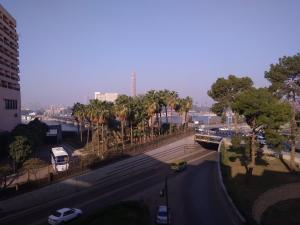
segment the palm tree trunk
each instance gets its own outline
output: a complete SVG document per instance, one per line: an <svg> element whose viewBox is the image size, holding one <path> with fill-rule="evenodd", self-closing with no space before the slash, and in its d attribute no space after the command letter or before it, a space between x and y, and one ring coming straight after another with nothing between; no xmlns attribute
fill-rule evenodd
<svg viewBox="0 0 300 225"><path fill-rule="evenodd" d="M124 152L125 147L124 140L124 122L122 119L121 124L121 131L122 145L122 155Z"/></svg>
<svg viewBox="0 0 300 225"><path fill-rule="evenodd" d="M101 126L101 134L102 148L101 157L103 160L104 156L104 154L103 156L104 152L104 139L105 141L104 136L104 123L102 123Z"/></svg>
<svg viewBox="0 0 300 225"><path fill-rule="evenodd" d="M80 136L81 144L83 142L83 138L82 129L82 123L80 123Z"/></svg>
<svg viewBox="0 0 300 225"><path fill-rule="evenodd" d="M296 113L295 100L295 96L292 103L291 121L291 145L290 162L290 167L291 171L295 171L295 161L296 143L295 139L296 137Z"/></svg>
<svg viewBox="0 0 300 225"><path fill-rule="evenodd" d="M94 126L91 122L91 137L92 151L95 152L94 145Z"/></svg>
<svg viewBox="0 0 300 225"><path fill-rule="evenodd" d="M172 114L173 109L171 106L170 110L171 108L170 115L170 129L169 127L170 131L170 134L172 134L172 125L173 121Z"/></svg>
<svg viewBox="0 0 300 225"><path fill-rule="evenodd" d="M89 144L88 146L89 140L90 128L90 124L88 125L87 134L87 138L86 142L87 148L88 150Z"/></svg>
<svg viewBox="0 0 300 225"><path fill-rule="evenodd" d="M251 165L250 167L254 168L255 164L255 156L256 150L255 135L256 137L255 129L253 129L251 139Z"/></svg>
<svg viewBox="0 0 300 225"><path fill-rule="evenodd" d="M97 131L98 145L98 149L97 154L99 157L100 153L100 138L99 129L99 125L97 122Z"/></svg>
<svg viewBox="0 0 300 225"><path fill-rule="evenodd" d="M142 124L143 136L143 143L147 142L146 141L145 127L145 123L143 120Z"/></svg>
<svg viewBox="0 0 300 225"><path fill-rule="evenodd" d="M186 132L187 124L187 112L185 112L185 116L184 121L185 121L184 128L184 132Z"/></svg>
<svg viewBox="0 0 300 225"><path fill-rule="evenodd" d="M165 106L165 112L166 116L165 114L166 118L166 122L168 125L168 119L167 106Z"/></svg>
<svg viewBox="0 0 300 225"><path fill-rule="evenodd" d="M161 116L162 118L161 114L161 110L159 113L159 137L161 134Z"/></svg>
<svg viewBox="0 0 300 225"><path fill-rule="evenodd" d="M152 115L150 119L151 123L150 121L151 125L151 138L152 140L154 135L153 128L153 117Z"/></svg>
<svg viewBox="0 0 300 225"><path fill-rule="evenodd" d="M131 122L130 126L130 130L131 142L131 146L133 143L133 127Z"/></svg>

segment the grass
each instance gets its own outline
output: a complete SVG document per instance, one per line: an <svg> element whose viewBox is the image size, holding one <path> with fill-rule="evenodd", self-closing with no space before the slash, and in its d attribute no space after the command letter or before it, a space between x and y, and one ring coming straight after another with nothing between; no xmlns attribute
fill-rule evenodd
<svg viewBox="0 0 300 225"><path fill-rule="evenodd" d="M150 225L150 213L148 208L143 202L131 201L122 202L115 205L109 206L103 209L101 209L90 215L85 218L83 217L71 223L70 225L114 225Z"/></svg>
<svg viewBox="0 0 300 225"><path fill-rule="evenodd" d="M280 202L272 206L268 209L266 211L263 215L261 224L264 225L280 225L284 224L293 225L299 225L300 223L300 215L299 211L300 205L300 199L291 199L293 200L288 200Z"/></svg>
<svg viewBox="0 0 300 225"><path fill-rule="evenodd" d="M253 204L257 198L267 190L286 184L296 182L300 182L300 173L290 173L285 164L279 159L271 157L259 156L256 160L256 164L251 177L246 174L245 160L246 160L244 152L239 149L228 148L226 152L227 159L222 158L222 162L221 166L225 184L229 193L237 207L242 213L250 224L254 223L251 213Z"/></svg>

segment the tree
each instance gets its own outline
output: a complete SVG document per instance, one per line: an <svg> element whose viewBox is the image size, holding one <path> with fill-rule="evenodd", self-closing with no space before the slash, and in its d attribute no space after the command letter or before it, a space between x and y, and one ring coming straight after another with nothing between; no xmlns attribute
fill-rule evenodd
<svg viewBox="0 0 300 225"><path fill-rule="evenodd" d="M90 101L91 109L91 113L92 123L96 124L96 127L98 139L98 156L100 152L100 137L99 130L100 130L99 126L101 126L101 134L102 152L101 156L103 159L104 145L105 145L104 140L105 142L104 135L104 124L107 122L108 118L112 116L113 112L113 103L111 103L104 101L100 101L96 99L94 99Z"/></svg>
<svg viewBox="0 0 300 225"><path fill-rule="evenodd" d="M229 108L233 108L232 106L238 94L242 92L242 91L249 90L253 85L251 78L247 77L243 77L239 78L234 75L230 75L229 74L228 79L222 78L218 78L216 82L212 85L210 90L208 91L208 95L216 102L213 106L212 109L216 114L220 116ZM235 115L234 117L235 131L237 131L237 116Z"/></svg>
<svg viewBox="0 0 300 225"><path fill-rule="evenodd" d="M7 181L7 176L11 174L12 173L12 169L10 165L8 164L3 164L1 165L0 166L0 176L2 180L1 183L1 188L3 183L4 184L3 187L5 189L7 185L6 179Z"/></svg>
<svg viewBox="0 0 300 225"><path fill-rule="evenodd" d="M184 128L186 131L187 126L188 122L187 124L187 117L188 113L191 109L193 106L193 101L191 97L189 96L187 96L187 97L183 99L183 103L184 117L184 126L185 124Z"/></svg>
<svg viewBox="0 0 300 225"><path fill-rule="evenodd" d="M30 173L34 174L35 180L37 180L37 174L39 170L47 165L46 163L38 158L31 158L24 162L23 167L27 172L28 174L28 182L29 180L29 175Z"/></svg>
<svg viewBox="0 0 300 225"><path fill-rule="evenodd" d="M15 173L17 169L28 157L29 157L32 152L32 149L30 144L27 138L22 136L16 136L13 142L10 144L9 148L9 154L13 161L13 169Z"/></svg>
<svg viewBox="0 0 300 225"><path fill-rule="evenodd" d="M178 93L174 91L170 91L167 96L167 104L169 108L170 106L170 135L172 132L172 121L173 123L172 112L174 108L175 108L178 101Z"/></svg>
<svg viewBox="0 0 300 225"><path fill-rule="evenodd" d="M233 110L234 110L245 117L247 124L251 127L252 131L251 138L251 162L250 167L254 167L255 163L256 147L256 134L262 130L266 130L274 132L279 130L280 126L287 122L289 117L289 111L290 109L288 105L282 102L281 102L265 89L254 89L254 88L240 93L235 99L234 104L232 104Z"/></svg>
<svg viewBox="0 0 300 225"><path fill-rule="evenodd" d="M144 98L145 105L145 109L147 113L149 118L150 118L151 136L153 139L154 135L154 124L153 119L154 115L158 112L159 108L159 104L157 96L155 91L153 90L147 92Z"/></svg>
<svg viewBox="0 0 300 225"><path fill-rule="evenodd" d="M269 71L265 71L265 78L272 83L269 89L274 95L282 99L286 99L290 103L291 107L290 127L291 133L290 137L291 147L290 167L293 172L295 169L295 162L296 140L297 127L296 120L296 105L297 97L300 93L300 53L293 56L286 56L279 58L279 62L276 64L271 64Z"/></svg>
<svg viewBox="0 0 300 225"><path fill-rule="evenodd" d="M42 122L37 118L33 119L35 120L29 122L28 125L29 129L35 134L38 140L37 143L37 145L39 145L43 144L47 133L49 130L49 128L47 124Z"/></svg>
<svg viewBox="0 0 300 225"><path fill-rule="evenodd" d="M130 105L129 105L132 100L131 97L129 97L125 95L121 95L116 99L115 106L115 112L118 119L120 120L121 124L121 130L122 148L123 152L125 148L124 137L124 129L125 123L129 115L130 111Z"/></svg>
<svg viewBox="0 0 300 225"><path fill-rule="evenodd" d="M46 135L46 134L49 129L48 125L42 122L38 119L37 118L27 124L20 124L15 127L12 132L12 136L22 136L27 138L30 143L32 150L35 150L37 146L39 146L44 143L44 142Z"/></svg>
<svg viewBox="0 0 300 225"><path fill-rule="evenodd" d="M77 123L78 131L79 134L80 132L80 138L81 142L83 141L82 130L82 126L85 121L85 106L83 104L76 102L78 103L75 103L72 109L72 115L75 119Z"/></svg>

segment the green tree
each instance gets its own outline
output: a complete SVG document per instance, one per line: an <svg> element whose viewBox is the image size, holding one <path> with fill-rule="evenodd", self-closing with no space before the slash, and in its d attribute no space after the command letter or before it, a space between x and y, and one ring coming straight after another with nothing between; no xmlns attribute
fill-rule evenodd
<svg viewBox="0 0 300 225"><path fill-rule="evenodd" d="M232 106L234 110L245 117L247 124L251 127L252 131L251 140L251 162L250 167L254 167L255 163L256 147L256 135L259 131L264 130L275 132L279 130L280 126L287 122L289 117L289 111L290 109L288 105L282 102L281 102L265 89L254 89L254 88L240 93L236 98L234 103Z"/></svg>
<svg viewBox="0 0 300 225"><path fill-rule="evenodd" d="M295 162L296 140L297 127L296 120L296 105L297 97L300 93L300 53L293 56L286 56L279 58L279 62L276 64L271 64L269 71L265 71L265 78L272 83L269 88L272 93L277 97L285 99L290 103L291 107L290 129L291 131L290 139L291 143L291 150L290 167L293 172L295 169Z"/></svg>
<svg viewBox="0 0 300 225"><path fill-rule="evenodd" d="M154 123L153 119L154 115L158 112L159 108L159 104L157 96L155 91L153 90L147 92L144 98L146 113L147 111L148 116L150 119L151 136L153 139L154 135Z"/></svg>
<svg viewBox="0 0 300 225"><path fill-rule="evenodd" d="M216 82L212 85L210 91L209 89L208 94L216 103L213 105L212 110L213 112L220 116L229 108L233 109L233 107L232 106L238 94L246 90L250 89L253 85L251 78L247 77L243 77L239 78L234 75L230 75L229 74L228 79L222 78L218 78ZM237 116L235 115L234 117L235 131L237 131Z"/></svg>
<svg viewBox="0 0 300 225"><path fill-rule="evenodd" d="M78 134L79 132L80 134L80 139L81 143L83 141L82 128L83 125L85 121L86 112L85 105L82 104L77 102L78 103L75 103L72 109L72 115L75 119L77 123Z"/></svg>
<svg viewBox="0 0 300 225"><path fill-rule="evenodd" d="M187 97L183 99L183 103L184 119L184 129L186 130L188 124L187 121L188 123L187 118L188 112L192 109L193 105L193 101L191 97L189 96L187 96Z"/></svg>
<svg viewBox="0 0 300 225"><path fill-rule="evenodd" d="M13 169L15 173L16 171L21 164L29 157L32 152L32 148L27 138L22 136L17 136L13 139L15 140L10 144L9 148L9 154L13 161Z"/></svg>
<svg viewBox="0 0 300 225"><path fill-rule="evenodd" d="M125 123L130 113L130 102L132 101L131 97L129 97L125 95L121 95L116 99L115 106L115 113L117 117L120 121L121 125L121 131L122 147L123 152L125 148L124 137L124 131Z"/></svg>
<svg viewBox="0 0 300 225"><path fill-rule="evenodd" d="M8 164L3 164L1 165L0 166L0 176L2 181L1 183L3 183L3 188L5 189L7 185L7 176L11 174L12 173L12 169L10 165ZM2 184L1 185L2 188Z"/></svg>
<svg viewBox="0 0 300 225"><path fill-rule="evenodd" d="M167 95L167 104L170 109L170 135L172 132L172 125L173 121L172 114L173 110L176 106L178 102L178 93L174 91L169 91L169 93Z"/></svg>
<svg viewBox="0 0 300 225"><path fill-rule="evenodd" d="M103 159L104 148L105 144L104 129L104 124L106 124L108 120L113 114L113 103L111 103L104 101L100 101L96 99L94 99L90 101L91 108L91 112L92 124L93 122L96 126L98 145L98 156L100 153L100 141L102 145L102 149L101 156ZM101 125L101 142L100 139L100 135L99 130Z"/></svg>

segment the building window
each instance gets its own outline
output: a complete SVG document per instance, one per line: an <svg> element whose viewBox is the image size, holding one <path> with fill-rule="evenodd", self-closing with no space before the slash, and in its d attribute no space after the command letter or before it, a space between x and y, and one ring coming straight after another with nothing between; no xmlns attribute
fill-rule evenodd
<svg viewBox="0 0 300 225"><path fill-rule="evenodd" d="M5 108L7 110L14 110L18 108L17 100L5 99L4 98Z"/></svg>

